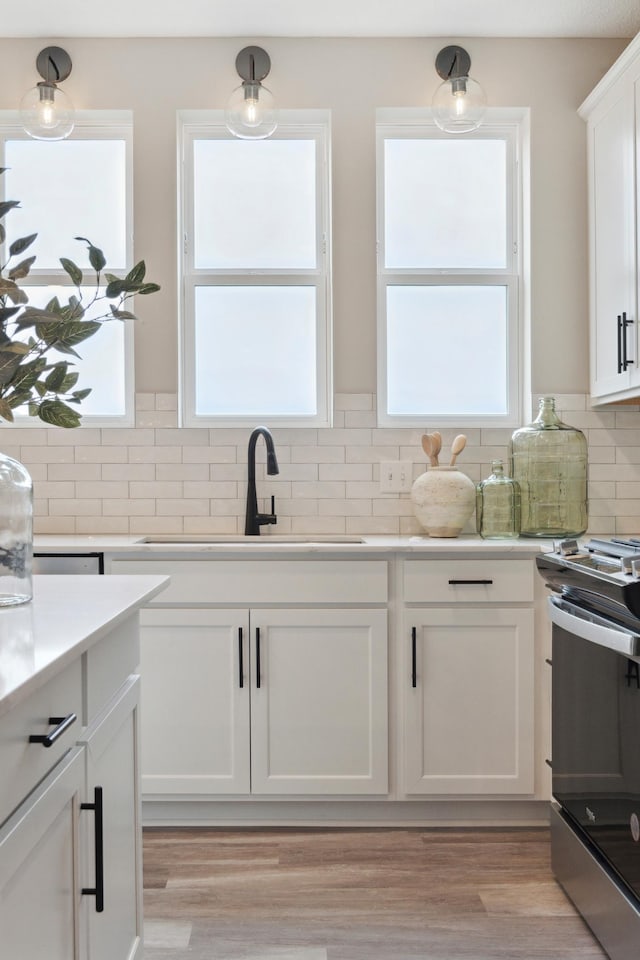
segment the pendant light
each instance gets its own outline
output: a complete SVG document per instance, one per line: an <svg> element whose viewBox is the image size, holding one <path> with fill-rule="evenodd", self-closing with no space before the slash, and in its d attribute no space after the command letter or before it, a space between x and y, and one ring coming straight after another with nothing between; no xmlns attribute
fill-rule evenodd
<svg viewBox="0 0 640 960"><path fill-rule="evenodd" d="M43 80L25 94L20 105L20 116L22 125L26 133L34 139L43 140L60 140L69 136L73 129L75 120L75 113L73 103L65 92L57 84L69 77L72 67L71 58L63 48L51 46L41 50L36 60L36 67Z"/></svg>
<svg viewBox="0 0 640 960"><path fill-rule="evenodd" d="M438 54L435 63L436 71L443 80L434 95L432 102L434 121L440 129L448 133L464 133L477 129L483 120L486 109L486 96L480 84L469 76L471 60L466 50L456 45L444 47Z"/></svg>
<svg viewBox="0 0 640 960"><path fill-rule="evenodd" d="M277 111L272 93L260 82L270 73L271 63L269 56L262 48L255 46L244 47L238 54L235 62L236 70L244 82L231 93L225 112L225 121L228 129L235 136L242 139L265 139L272 135L277 126Z"/></svg>

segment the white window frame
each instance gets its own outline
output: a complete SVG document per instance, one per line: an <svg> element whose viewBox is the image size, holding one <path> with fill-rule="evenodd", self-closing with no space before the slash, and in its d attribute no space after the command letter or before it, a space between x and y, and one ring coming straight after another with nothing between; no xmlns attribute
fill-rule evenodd
<svg viewBox="0 0 640 960"><path fill-rule="evenodd" d="M133 267L133 112L128 110L102 110L98 111L77 111L74 128L68 139L73 140L123 140L125 144L126 168L126 238L125 242L126 264L122 269L118 268L117 273L122 275ZM80 427L133 426L135 422L134 347L134 320L118 321L124 324L124 375L125 409L122 415L101 415L84 413L81 404L77 408L82 418ZM30 139L22 127L17 111L0 111L0 166L5 166L5 140ZM57 270L39 270L36 263L29 273L28 282L30 286L64 286L73 289L71 278L61 267ZM15 423L21 427L33 427L44 428L49 426L37 417L31 417L26 412L14 411ZM5 199L5 177L0 177L0 198ZM100 237L89 238L100 247ZM106 271L111 270L106 249L107 262Z"/></svg>
<svg viewBox="0 0 640 960"><path fill-rule="evenodd" d="M330 200L331 196L330 131L330 110L281 111L278 126L271 139L314 139L316 144L316 233L317 267L313 269L196 269L193 262L194 210L193 142L202 139L233 139L224 122L224 110L186 110L178 112L179 246L180 336L180 421L184 426L225 427L255 426L257 417L196 414L195 379L195 288L204 285L243 285L268 286L309 284L316 288L316 415L268 415L269 424L285 427L329 427L332 421L332 317Z"/></svg>
<svg viewBox="0 0 640 960"><path fill-rule="evenodd" d="M529 109L490 108L482 125L477 131L454 135L444 133L435 125L431 109L400 109L384 108L376 111L377 261L378 426L423 427L441 425L480 427L516 426L520 423L525 398L530 389L529 377L528 234L528 179ZM507 263L505 269L386 268L385 263L385 208L384 181L385 139L500 139L505 141L507 149ZM492 285L496 282L507 287L507 410L505 414L388 414L386 289L390 285L432 286L455 285ZM448 363L448 358L425 358L425 370L429 362Z"/></svg>

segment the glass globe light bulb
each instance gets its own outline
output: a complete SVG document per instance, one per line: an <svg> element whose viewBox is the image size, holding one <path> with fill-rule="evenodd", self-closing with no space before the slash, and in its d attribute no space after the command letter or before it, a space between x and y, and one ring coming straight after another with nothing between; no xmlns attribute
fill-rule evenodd
<svg viewBox="0 0 640 960"><path fill-rule="evenodd" d="M20 116L22 125L28 135L35 139L46 140L60 140L66 138L73 130L75 113L73 105L67 94L53 83L44 82L29 90L22 99L20 106Z"/></svg>
<svg viewBox="0 0 640 960"><path fill-rule="evenodd" d="M232 92L225 111L225 120L227 127L233 135L241 139L264 139L270 136L275 130L277 126L277 112L273 96L269 90L259 82L246 81Z"/></svg>
<svg viewBox="0 0 640 960"><path fill-rule="evenodd" d="M446 80L437 88L432 101L434 120L438 127L445 132L452 133L460 133L469 132L476 129L480 126L486 110L486 97L482 88L475 80L468 76Z"/></svg>

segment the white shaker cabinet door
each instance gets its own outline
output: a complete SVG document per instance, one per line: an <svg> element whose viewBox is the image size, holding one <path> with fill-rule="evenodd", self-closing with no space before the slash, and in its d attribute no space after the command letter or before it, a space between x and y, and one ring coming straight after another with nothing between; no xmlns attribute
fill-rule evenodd
<svg viewBox="0 0 640 960"><path fill-rule="evenodd" d="M78 869L77 823L83 783L84 759L82 750L73 748L0 829L0 956L20 960L77 960L85 955L79 931L80 895L76 880Z"/></svg>
<svg viewBox="0 0 640 960"><path fill-rule="evenodd" d="M252 739L251 776L253 794L333 794L387 794L388 788L387 637L387 610L356 609L304 609L296 610L251 610L251 661L252 683L251 716Z"/></svg>
<svg viewBox="0 0 640 960"><path fill-rule="evenodd" d="M142 796L214 796L222 794L244 794L250 791L248 620L248 611L186 608L166 608L141 610L142 736Z"/></svg>
<svg viewBox="0 0 640 960"><path fill-rule="evenodd" d="M86 781L81 823L84 855L82 865L83 887L96 890L96 894L85 894L83 906L87 914L90 960L131 960L142 955L142 866L138 755L139 676L131 676L117 696L80 739L86 749Z"/></svg>
<svg viewBox="0 0 640 960"><path fill-rule="evenodd" d="M474 795L533 794L534 763L533 758L534 623L532 610L435 608L406 610L403 642L404 756L403 786L406 795Z"/></svg>
<svg viewBox="0 0 640 960"><path fill-rule="evenodd" d="M637 366L636 266L635 245L635 199L634 140L635 132L633 88L628 86L619 92L612 92L589 121L591 230L592 257L591 278L592 325L591 364L592 396L596 399L605 399L619 391L628 390L640 381Z"/></svg>

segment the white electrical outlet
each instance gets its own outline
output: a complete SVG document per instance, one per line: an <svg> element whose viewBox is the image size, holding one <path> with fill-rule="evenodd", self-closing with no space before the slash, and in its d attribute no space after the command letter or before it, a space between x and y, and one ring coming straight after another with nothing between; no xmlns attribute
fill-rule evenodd
<svg viewBox="0 0 640 960"><path fill-rule="evenodd" d="M380 493L410 493L413 481L412 472L412 461L387 461L380 463Z"/></svg>

